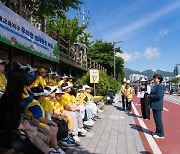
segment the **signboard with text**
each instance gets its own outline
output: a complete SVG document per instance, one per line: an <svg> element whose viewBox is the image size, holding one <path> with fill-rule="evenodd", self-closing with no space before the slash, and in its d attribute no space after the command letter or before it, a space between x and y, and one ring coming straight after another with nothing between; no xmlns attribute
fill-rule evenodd
<svg viewBox="0 0 180 154"><path fill-rule="evenodd" d="M36 28L30 23L5 6L0 2L0 41L20 49L38 56L52 61L58 62L59 60L59 53L57 41L53 39L46 34L40 30Z"/></svg>
<svg viewBox="0 0 180 154"><path fill-rule="evenodd" d="M90 70L90 83L99 83L99 70Z"/></svg>

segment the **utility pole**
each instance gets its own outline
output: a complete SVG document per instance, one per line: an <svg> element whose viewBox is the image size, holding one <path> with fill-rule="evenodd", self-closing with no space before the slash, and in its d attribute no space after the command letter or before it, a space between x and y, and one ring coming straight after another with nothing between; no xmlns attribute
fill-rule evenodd
<svg viewBox="0 0 180 154"><path fill-rule="evenodd" d="M116 61L115 57L115 53L116 55L115 50L115 45L118 43L124 42L122 41L116 41L118 42L113 42L113 46L114 58L114 78L116 81L116 64L115 59Z"/></svg>
<svg viewBox="0 0 180 154"><path fill-rule="evenodd" d="M82 8L82 25L86 24L85 23L85 12L83 6Z"/></svg>

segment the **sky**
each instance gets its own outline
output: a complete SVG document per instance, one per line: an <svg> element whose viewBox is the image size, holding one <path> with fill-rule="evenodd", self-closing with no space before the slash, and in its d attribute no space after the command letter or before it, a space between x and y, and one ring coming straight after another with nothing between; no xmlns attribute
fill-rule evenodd
<svg viewBox="0 0 180 154"><path fill-rule="evenodd" d="M93 36L93 40L99 39L110 42L122 41L124 42L116 44L116 47L121 47L124 53L125 54L116 54L116 56L121 56L125 61L125 67L139 71L143 71L149 69L159 69L167 71L173 71L175 64L180 63L180 0L84 0L85 4L81 8L81 13L83 9L85 13L85 21L90 23L87 32L90 32ZM77 12L79 11L70 10L71 16L77 16L81 20L83 15Z"/></svg>

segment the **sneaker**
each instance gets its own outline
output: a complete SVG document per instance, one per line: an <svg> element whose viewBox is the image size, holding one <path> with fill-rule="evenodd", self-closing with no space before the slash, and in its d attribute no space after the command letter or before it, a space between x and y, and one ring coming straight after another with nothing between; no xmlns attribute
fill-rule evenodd
<svg viewBox="0 0 180 154"><path fill-rule="evenodd" d="M68 148L67 142L66 144L64 141L60 140L59 139L58 144L62 149L64 149Z"/></svg>
<svg viewBox="0 0 180 154"><path fill-rule="evenodd" d="M69 147L70 146L74 146L76 144L68 138L69 139L64 140L63 143L64 143Z"/></svg>
<svg viewBox="0 0 180 154"><path fill-rule="evenodd" d="M163 139L165 137L163 136L161 137L157 135L153 135L154 138L159 139Z"/></svg>
<svg viewBox="0 0 180 154"><path fill-rule="evenodd" d="M94 118L98 119L102 119L97 115L95 115Z"/></svg>
<svg viewBox="0 0 180 154"><path fill-rule="evenodd" d="M94 121L92 119L88 120L94 124Z"/></svg>
<svg viewBox="0 0 180 154"><path fill-rule="evenodd" d="M78 130L79 134L82 136L86 136L87 132L84 128L82 128Z"/></svg>
<svg viewBox="0 0 180 154"><path fill-rule="evenodd" d="M60 154L65 154L65 152L59 147L60 148L56 149Z"/></svg>
<svg viewBox="0 0 180 154"><path fill-rule="evenodd" d="M84 123L82 124L89 126L93 126L94 123L90 121L84 121Z"/></svg>
<svg viewBox="0 0 180 154"><path fill-rule="evenodd" d="M98 108L98 112L101 113L104 111L100 109L99 110Z"/></svg>
<svg viewBox="0 0 180 154"><path fill-rule="evenodd" d="M94 121L92 120L88 120L90 121L84 121L85 126L86 125L90 125L90 126L94 125Z"/></svg>
<svg viewBox="0 0 180 154"><path fill-rule="evenodd" d="M49 154L65 154L65 153L60 147L57 149L51 148Z"/></svg>
<svg viewBox="0 0 180 154"><path fill-rule="evenodd" d="M80 132L84 133L87 133L87 131L83 128L79 129L78 128L78 132L82 133Z"/></svg>
<svg viewBox="0 0 180 154"><path fill-rule="evenodd" d="M73 137L73 138L75 141L76 142L80 143L78 142L80 142L80 138L76 135L74 136Z"/></svg>

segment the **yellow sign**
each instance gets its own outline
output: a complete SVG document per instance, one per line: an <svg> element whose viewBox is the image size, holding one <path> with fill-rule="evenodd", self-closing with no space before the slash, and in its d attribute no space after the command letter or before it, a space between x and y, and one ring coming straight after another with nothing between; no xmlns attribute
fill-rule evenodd
<svg viewBox="0 0 180 154"><path fill-rule="evenodd" d="M99 83L99 70L90 70L90 83Z"/></svg>

